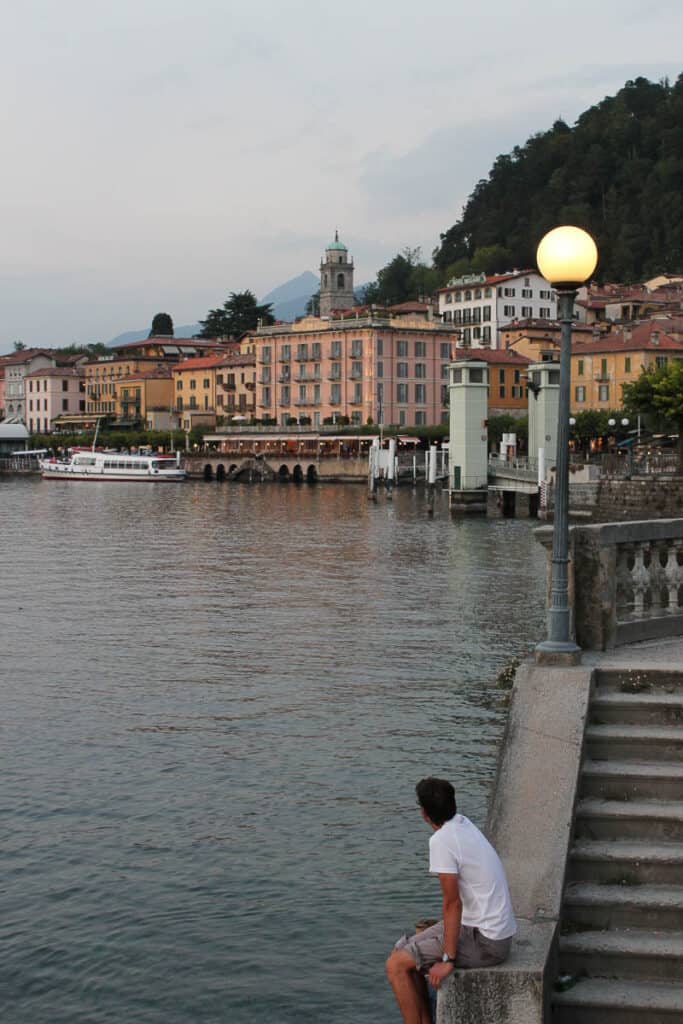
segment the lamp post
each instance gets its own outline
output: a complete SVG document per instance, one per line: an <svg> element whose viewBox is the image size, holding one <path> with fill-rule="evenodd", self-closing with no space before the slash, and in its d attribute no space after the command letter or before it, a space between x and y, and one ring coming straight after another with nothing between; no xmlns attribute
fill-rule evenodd
<svg viewBox="0 0 683 1024"><path fill-rule="evenodd" d="M548 664L576 664L580 659L580 649L570 637L570 616L568 586L569 516L569 461L568 452L570 397L571 335L574 304L579 286L591 277L597 264L597 248L592 236L578 227L563 226L554 229L545 235L538 246L537 261L541 275L553 285L558 297L558 319L561 325L560 352L560 384L558 416L555 501L551 569L551 590L547 624L547 638L536 646L536 661Z"/></svg>

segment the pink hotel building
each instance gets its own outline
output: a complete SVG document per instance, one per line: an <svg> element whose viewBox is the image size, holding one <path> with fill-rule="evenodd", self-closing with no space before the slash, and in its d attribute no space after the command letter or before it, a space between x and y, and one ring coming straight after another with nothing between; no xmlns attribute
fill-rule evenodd
<svg viewBox="0 0 683 1024"><path fill-rule="evenodd" d="M391 311L367 309L341 312L328 318L308 317L294 323L262 327L243 339L242 350L256 353L256 418L273 418L281 427L304 417L314 429L344 416L353 424L380 423L402 426L437 424L448 420L448 365L455 352L458 336L453 327L431 319L427 306L406 304Z"/></svg>

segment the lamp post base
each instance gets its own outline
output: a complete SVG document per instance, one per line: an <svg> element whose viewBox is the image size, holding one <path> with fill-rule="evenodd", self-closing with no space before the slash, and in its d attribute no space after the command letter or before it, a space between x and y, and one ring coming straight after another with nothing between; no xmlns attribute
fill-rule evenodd
<svg viewBox="0 0 683 1024"><path fill-rule="evenodd" d="M557 666L571 666L580 664L582 651L580 647L571 641L556 641L544 640L536 646L534 653L536 663L540 665Z"/></svg>

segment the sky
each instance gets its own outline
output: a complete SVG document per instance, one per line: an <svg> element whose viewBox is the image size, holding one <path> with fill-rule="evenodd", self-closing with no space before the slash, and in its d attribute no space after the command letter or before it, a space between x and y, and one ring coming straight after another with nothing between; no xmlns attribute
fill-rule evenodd
<svg viewBox="0 0 683 1024"><path fill-rule="evenodd" d="M249 288L259 296L306 270L317 271L323 249L337 227L356 264L356 283L365 283L402 248L420 246L426 258L456 219L477 181L486 176L495 157L563 118L568 122L639 74L654 81L682 72L683 4L678 0L491 1L478 5L457 0L339 0L334 4L295 0L4 0L0 49L0 353L12 350L14 342L51 346L109 340L123 331L146 328L157 311L169 312L177 325L196 322L233 292Z"/></svg>

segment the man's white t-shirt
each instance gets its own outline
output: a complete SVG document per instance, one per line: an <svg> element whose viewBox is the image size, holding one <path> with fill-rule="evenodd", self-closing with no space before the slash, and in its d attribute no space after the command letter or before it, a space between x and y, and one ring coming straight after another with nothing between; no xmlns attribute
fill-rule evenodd
<svg viewBox="0 0 683 1024"><path fill-rule="evenodd" d="M454 818L443 824L431 837L429 843L430 862L429 871L435 874L457 874L462 905L462 925L475 927L485 936L492 939L505 939L516 933L516 923L513 913L507 882L501 861L492 846L476 826L464 815L456 814Z"/></svg>

